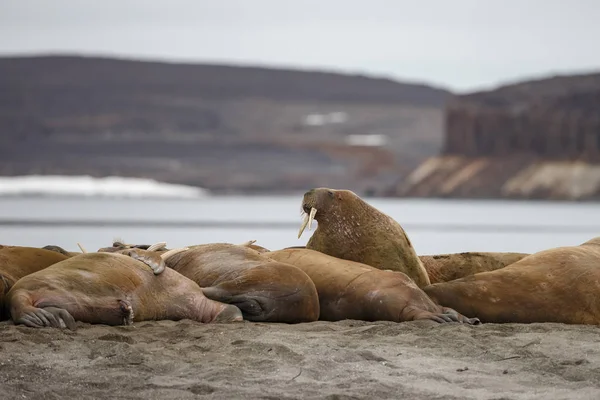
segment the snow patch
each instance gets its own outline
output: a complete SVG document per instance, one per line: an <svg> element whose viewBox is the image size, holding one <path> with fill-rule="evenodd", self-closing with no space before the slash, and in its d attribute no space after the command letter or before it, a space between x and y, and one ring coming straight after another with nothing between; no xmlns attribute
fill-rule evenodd
<svg viewBox="0 0 600 400"><path fill-rule="evenodd" d="M89 176L30 175L28 176L0 177L0 196L15 195L79 196L90 197L103 197L188 198L198 198L210 195L206 189L190 186L164 183L149 179L120 177L112 176L101 178L97 178Z"/></svg>

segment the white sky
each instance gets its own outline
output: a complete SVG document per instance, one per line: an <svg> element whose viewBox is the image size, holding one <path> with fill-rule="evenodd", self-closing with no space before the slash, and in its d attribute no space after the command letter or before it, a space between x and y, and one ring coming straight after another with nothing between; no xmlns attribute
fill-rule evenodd
<svg viewBox="0 0 600 400"><path fill-rule="evenodd" d="M0 55L43 53L80 53L92 55L115 55L137 58L161 60L229 63L331 70L382 76L437 85L457 91L468 91L491 87L503 83L556 73L600 71L600 0L337 0L91 0L0 0Z"/></svg>

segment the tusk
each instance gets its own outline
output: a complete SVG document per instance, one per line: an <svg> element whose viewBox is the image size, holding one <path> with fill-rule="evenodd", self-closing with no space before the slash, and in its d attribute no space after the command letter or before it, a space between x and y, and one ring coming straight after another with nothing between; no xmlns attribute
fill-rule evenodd
<svg viewBox="0 0 600 400"><path fill-rule="evenodd" d="M246 246L246 247L251 245L253 244L258 240L251 240L246 242L245 242L239 245L240 246Z"/></svg>
<svg viewBox="0 0 600 400"><path fill-rule="evenodd" d="M298 234L298 238L300 238L302 234L308 223L308 214L304 214L304 218L302 223Z"/></svg>
<svg viewBox="0 0 600 400"><path fill-rule="evenodd" d="M309 225L309 230L311 230L312 222L317 211L317 209L313 207L312 207L310 212L310 216L309 214L305 214L305 215L298 234L298 238L300 238L307 225Z"/></svg>
<svg viewBox="0 0 600 400"><path fill-rule="evenodd" d="M160 255L163 260L167 260L166 259L171 256L187 250L189 250L189 248L185 247L184 248L172 249Z"/></svg>
<svg viewBox="0 0 600 400"><path fill-rule="evenodd" d="M316 208L312 207L310 213L308 223L308 227L309 231L312 230L312 226L315 214L316 214L317 210Z"/></svg>
<svg viewBox="0 0 600 400"><path fill-rule="evenodd" d="M88 253L86 249L78 242L77 244L80 249L82 252L83 253Z"/></svg>
<svg viewBox="0 0 600 400"><path fill-rule="evenodd" d="M167 242L159 242L157 243L152 245L148 247L147 251L158 251L166 249Z"/></svg>

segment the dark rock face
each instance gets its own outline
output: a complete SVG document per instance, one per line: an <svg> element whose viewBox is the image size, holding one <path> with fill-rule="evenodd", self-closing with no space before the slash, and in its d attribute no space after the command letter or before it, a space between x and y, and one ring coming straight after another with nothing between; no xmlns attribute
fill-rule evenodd
<svg viewBox="0 0 600 400"><path fill-rule="evenodd" d="M307 187L341 185L359 191L388 184L400 174L408 172L425 158L438 153L442 145L443 105L449 93L441 89L374 78L328 73L214 65L175 64L99 58L53 56L44 57L0 58L0 175L51 174L107 176L112 175L153 178L169 182L191 184L222 191L269 191L303 190ZM389 138L385 147L370 148L346 145L347 135L380 134ZM319 123L319 117L342 114L346 117L342 122ZM316 115L317 123L306 123L310 115Z"/></svg>
<svg viewBox="0 0 600 400"><path fill-rule="evenodd" d="M446 134L442 155L423 164L409 176L408 180L391 191L395 194L409 196L546 198L559 199L591 199L600 197L600 183L597 177L600 164L600 74L559 77L506 86L496 90L454 97L448 103L445 115Z"/></svg>
<svg viewBox="0 0 600 400"><path fill-rule="evenodd" d="M588 161L600 161L600 74L578 76L559 77L503 87L495 91L479 93L458 97L449 103L446 112L446 141L444 154L451 154L473 156L501 156L518 153L529 154L551 159L582 159Z"/></svg>

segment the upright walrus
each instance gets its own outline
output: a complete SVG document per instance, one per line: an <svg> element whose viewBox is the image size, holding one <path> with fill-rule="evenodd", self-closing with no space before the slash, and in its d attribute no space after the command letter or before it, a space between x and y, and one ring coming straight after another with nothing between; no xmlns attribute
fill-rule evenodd
<svg viewBox="0 0 600 400"><path fill-rule="evenodd" d="M317 291L313 282L303 271L291 265L275 261L247 246L223 243L191 246L189 250L171 256L165 259L166 265L200 285L208 298L237 306L241 309L245 319L251 321L295 323L316 321L319 317L319 300Z"/></svg>
<svg viewBox="0 0 600 400"><path fill-rule="evenodd" d="M229 322L242 320L242 314L237 307L207 299L197 284L174 271L164 268L158 253L135 249L127 249L123 253L88 253L69 258L25 277L16 282L6 296L13 322L33 327L55 327L75 329L75 320L95 324L128 325L136 321L168 319L172 320L189 319L201 322Z"/></svg>
<svg viewBox="0 0 600 400"><path fill-rule="evenodd" d="M43 269L68 258L68 257L53 251L33 247L13 246L6 246L0 245L0 321L9 318L5 305L5 295L17 281L25 276Z"/></svg>
<svg viewBox="0 0 600 400"><path fill-rule="evenodd" d="M455 309L459 312L480 318L482 322L503 323L519 323L552 322L572 324L600 324L600 236L578 246L558 247L532 254L506 267L448 282L434 284L423 289L433 301Z"/></svg>
<svg viewBox="0 0 600 400"><path fill-rule="evenodd" d="M354 193L347 190L337 190L326 188L317 188L304 193L302 208L306 214L298 236L299 238L307 225L311 226L313 217L318 223L317 229L307 243L306 248L318 251L335 257L366 264L379 269L389 269L402 272L408 276L420 287L429 285L430 281L425 269L403 228L393 219L367 203Z"/></svg>
<svg viewBox="0 0 600 400"><path fill-rule="evenodd" d="M399 322L426 319L441 323L454 321L477 325L479 320L466 317L449 308L437 305L407 276L401 272L380 270L364 264L333 257L317 251L306 249L290 248L277 251L264 253L264 255L278 261L296 266L307 274L315 284L319 295L320 319L331 321L350 319L370 321L385 320Z"/></svg>

